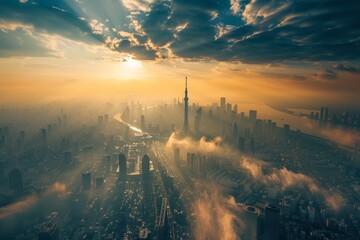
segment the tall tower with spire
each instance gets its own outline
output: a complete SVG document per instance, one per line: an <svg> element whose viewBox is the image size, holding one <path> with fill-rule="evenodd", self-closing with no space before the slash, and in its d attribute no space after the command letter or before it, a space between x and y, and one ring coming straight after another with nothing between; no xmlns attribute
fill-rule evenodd
<svg viewBox="0 0 360 240"><path fill-rule="evenodd" d="M188 98L187 81L187 77L185 77L185 89L184 106L184 122L183 131L181 132L185 133L189 133L190 131L189 127L188 114Z"/></svg>

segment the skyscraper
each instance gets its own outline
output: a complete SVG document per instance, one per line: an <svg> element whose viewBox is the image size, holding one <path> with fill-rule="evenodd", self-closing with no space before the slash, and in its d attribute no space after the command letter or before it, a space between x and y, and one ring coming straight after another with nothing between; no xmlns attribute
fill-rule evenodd
<svg viewBox="0 0 360 240"><path fill-rule="evenodd" d="M16 169L11 170L9 174L9 178L10 188L12 188L14 190L15 196L19 197L23 195L23 182L22 173L18 168L14 168Z"/></svg>
<svg viewBox="0 0 360 240"><path fill-rule="evenodd" d="M324 107L321 107L320 112L320 120L323 120L324 118L324 109L325 111Z"/></svg>
<svg viewBox="0 0 360 240"><path fill-rule="evenodd" d="M200 122L200 117L199 115L195 115L194 124L195 134L199 134Z"/></svg>
<svg viewBox="0 0 360 240"><path fill-rule="evenodd" d="M328 107L325 107L324 112L324 120L327 121L329 117L329 114Z"/></svg>
<svg viewBox="0 0 360 240"><path fill-rule="evenodd" d="M119 156L119 176L121 180L124 180L126 177L127 171L126 156L124 154L120 153Z"/></svg>
<svg viewBox="0 0 360 240"><path fill-rule="evenodd" d="M141 128L144 132L146 130L145 127L145 116L143 115L141 115Z"/></svg>
<svg viewBox="0 0 360 240"><path fill-rule="evenodd" d="M89 172L83 172L82 175L82 182L83 190L89 190L91 186L91 173Z"/></svg>
<svg viewBox="0 0 360 240"><path fill-rule="evenodd" d="M233 126L233 135L232 133L233 140L236 140L238 135L238 130L236 122L235 122Z"/></svg>
<svg viewBox="0 0 360 240"><path fill-rule="evenodd" d="M243 154L245 151L245 138L243 137L239 137L239 149Z"/></svg>
<svg viewBox="0 0 360 240"><path fill-rule="evenodd" d="M147 177L149 175L150 169L150 162L149 158L147 154L145 154L142 159L142 173L143 177Z"/></svg>
<svg viewBox="0 0 360 240"><path fill-rule="evenodd" d="M45 146L47 145L47 135L46 130L44 127L42 130L41 128L41 133L42 145Z"/></svg>
<svg viewBox="0 0 360 240"><path fill-rule="evenodd" d="M188 98L187 81L187 77L185 77L185 89L184 106L184 120L183 133L188 133L190 132L188 118Z"/></svg>
<svg viewBox="0 0 360 240"><path fill-rule="evenodd" d="M280 211L278 207L271 205L267 205L265 209L265 217L264 236L264 240L278 240L279 238L279 227L280 215Z"/></svg>
<svg viewBox="0 0 360 240"><path fill-rule="evenodd" d="M255 110L249 110L249 121L254 124L256 121L257 115L257 111Z"/></svg>
<svg viewBox="0 0 360 240"><path fill-rule="evenodd" d="M221 97L220 100L220 110L221 114L224 114L226 110L226 98L225 97Z"/></svg>

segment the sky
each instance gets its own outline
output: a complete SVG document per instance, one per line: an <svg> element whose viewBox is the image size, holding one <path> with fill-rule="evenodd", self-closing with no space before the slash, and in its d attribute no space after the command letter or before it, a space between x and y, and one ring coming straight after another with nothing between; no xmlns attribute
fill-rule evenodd
<svg viewBox="0 0 360 240"><path fill-rule="evenodd" d="M360 1L356 0L218 0L51 0L0 0L0 104L24 104L80 98L103 99L159 100L164 101L183 96L184 78L188 75L190 101L206 104L217 101L222 96L226 96L229 101L238 103L245 102L265 103L273 106L313 108L323 106L360 109Z"/></svg>

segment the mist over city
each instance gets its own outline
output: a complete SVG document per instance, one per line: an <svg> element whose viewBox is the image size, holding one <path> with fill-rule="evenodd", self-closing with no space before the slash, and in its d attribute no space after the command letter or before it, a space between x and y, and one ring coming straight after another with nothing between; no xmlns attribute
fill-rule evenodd
<svg viewBox="0 0 360 240"><path fill-rule="evenodd" d="M246 0L207 1L195 0L61 0L57 1L35 0L1 0L0 5L0 239L61 240L144 239L163 240L360 240L360 19L360 4L354 0L344 1L328 0L310 1L282 0L278 1Z"/></svg>

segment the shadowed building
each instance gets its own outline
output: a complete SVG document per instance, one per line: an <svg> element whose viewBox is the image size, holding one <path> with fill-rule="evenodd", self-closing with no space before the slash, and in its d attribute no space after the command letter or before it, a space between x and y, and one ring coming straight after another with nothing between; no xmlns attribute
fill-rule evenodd
<svg viewBox="0 0 360 240"><path fill-rule="evenodd" d="M89 172L83 172L82 175L82 182L83 190L89 190L91 187L91 173Z"/></svg>
<svg viewBox="0 0 360 240"><path fill-rule="evenodd" d="M18 168L14 168L16 169L11 170L9 174L9 178L10 188L13 189L14 192L16 197L18 197L22 196L24 191L23 186L23 180L22 173Z"/></svg>
<svg viewBox="0 0 360 240"><path fill-rule="evenodd" d="M120 180L124 180L126 179L127 171L126 157L123 153L119 154L119 165L118 163L119 169L119 178Z"/></svg>
<svg viewBox="0 0 360 240"><path fill-rule="evenodd" d="M264 238L264 240L279 240L279 229L280 215L280 211L278 207L271 205L267 205L265 209Z"/></svg>
<svg viewBox="0 0 360 240"><path fill-rule="evenodd" d="M236 140L238 135L238 130L236 122L235 122L233 126L232 136L233 140L237 141Z"/></svg>
<svg viewBox="0 0 360 240"><path fill-rule="evenodd" d="M58 240L59 238L59 230L56 224L51 223L47 223L41 230L38 235L38 240Z"/></svg>
<svg viewBox="0 0 360 240"><path fill-rule="evenodd" d="M147 154L145 154L142 159L142 173L143 177L148 177L150 172L150 162L149 158Z"/></svg>

